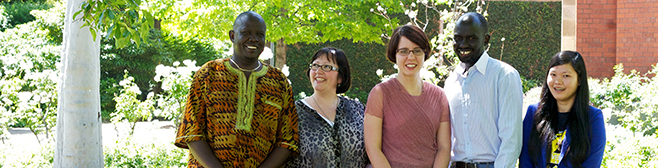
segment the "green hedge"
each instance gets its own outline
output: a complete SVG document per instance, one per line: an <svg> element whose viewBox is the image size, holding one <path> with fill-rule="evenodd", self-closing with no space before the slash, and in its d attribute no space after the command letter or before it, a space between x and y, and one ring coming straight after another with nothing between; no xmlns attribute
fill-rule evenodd
<svg viewBox="0 0 658 168"><path fill-rule="evenodd" d="M489 53L492 57L500 59L501 47L505 43L502 60L515 67L526 80L527 88L532 88L544 78L546 67L551 57L560 50L560 34L561 2L526 2L504 1L487 2L489 26L492 33L491 44ZM310 59L317 50L326 46L331 46L345 50L352 69L352 77L353 81L352 88L345 94L350 97L358 98L365 104L369 90L381 80L375 73L377 69L383 69L385 75L397 72L393 68L393 64L386 60L385 55L386 46L374 43L355 43L346 39L337 41L318 44L300 44L288 45L287 56L287 63L290 73L289 77L293 87L293 94L298 95L301 91L308 95L312 94L313 90L305 74ZM434 27L429 26L427 31L431 36L437 32ZM499 41L503 37L507 39L503 42Z"/></svg>
<svg viewBox="0 0 658 168"><path fill-rule="evenodd" d="M492 34L490 41L491 45L488 52L492 57L508 63L517 69L521 75L529 79L544 79L546 68L552 56L560 51L561 33L561 2L532 2L510 1L494 1L488 2L488 12L489 30ZM500 41L502 37L506 38L504 42ZM501 49L503 54L501 60ZM504 45L504 48L500 48Z"/></svg>

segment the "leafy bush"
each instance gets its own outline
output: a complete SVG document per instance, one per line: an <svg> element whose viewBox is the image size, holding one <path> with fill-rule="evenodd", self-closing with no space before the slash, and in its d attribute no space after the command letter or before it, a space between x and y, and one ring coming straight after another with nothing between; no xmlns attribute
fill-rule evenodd
<svg viewBox="0 0 658 168"><path fill-rule="evenodd" d="M650 78L646 76L658 73L658 69L655 65L653 70L644 75L640 75L636 70L631 70L629 74L624 73L623 64L614 66L615 74L611 79L602 79L604 80L592 79L589 81L591 92L591 97L590 101L596 106L603 108L609 108L613 110L610 123L614 125L620 125L634 132L639 132L649 136L655 136L658 131L658 98L658 78L654 77Z"/></svg>
<svg viewBox="0 0 658 168"><path fill-rule="evenodd" d="M191 60L195 60L201 63L216 59L220 57L217 51L209 42L193 38L172 35L169 33L155 30L151 32L152 42L148 45L142 45L138 48L134 43L128 46L120 49L115 46L114 39L104 37L101 42L101 88L102 92L101 99L102 116L108 116L115 111L113 98L114 94L118 94L116 87L113 83L124 79L123 74L124 70L128 70L134 78L134 82L142 93L153 92L158 95L162 90L159 82L154 80L157 65L171 65L175 62L179 62L187 59ZM142 95L137 99L142 100L147 99L146 95ZM109 118L102 118L106 121Z"/></svg>
<svg viewBox="0 0 658 168"><path fill-rule="evenodd" d="M652 136L645 136L634 132L622 127L614 125L606 125L606 138L607 140L604 157L603 158L602 167L607 168L631 167L654 168L658 168L658 145L658 137ZM607 113L610 113L609 108Z"/></svg>
<svg viewBox="0 0 658 168"><path fill-rule="evenodd" d="M151 119L152 115L151 115L154 109L153 92L149 93L146 100L142 101L137 98L142 93L133 81L133 77L129 76L128 75L127 71L124 78L119 85L122 86L121 93L113 98L116 102L116 108L117 112L112 114L112 119L110 120L114 123L118 122L127 121L130 125L130 130L129 134L132 135L136 124L136 122L148 119L149 120Z"/></svg>
<svg viewBox="0 0 658 168"><path fill-rule="evenodd" d="M0 65L3 67L0 70L0 96L2 112L3 119L0 120L0 126L3 130L0 135L0 138L4 138L6 134L5 130L12 126L20 126L29 128L36 136L45 131L46 138L50 137L49 131L55 126L57 98L57 86L59 70L57 66L60 62L61 45L52 43L46 38L49 34L49 30L42 27L40 23L47 19L38 14L36 20L25 24L18 25L14 28L8 29L0 33ZM45 11L32 11L36 13L52 13L62 9L62 5L58 3L57 8Z"/></svg>
<svg viewBox="0 0 658 168"><path fill-rule="evenodd" d="M525 93L529 90L536 87L542 87L543 85L543 79L535 79L527 78L523 76L521 76L521 80L523 88L523 92Z"/></svg>
<svg viewBox="0 0 658 168"><path fill-rule="evenodd" d="M18 1L14 2L6 2L1 4L4 8L4 13L0 13L6 18L6 22L5 26L0 26L0 32L8 28L12 28L18 25L30 22L36 20L36 17L29 13L33 10L44 10L53 7L53 5L46 3L42 2L30 1Z"/></svg>
<svg viewBox="0 0 658 168"><path fill-rule="evenodd" d="M104 155L105 167L131 167L135 168L158 167L186 167L188 159L187 150L178 148L172 144L149 144L143 145L132 143L128 140L125 141L117 142L118 145L114 149L106 148L104 150Z"/></svg>
<svg viewBox="0 0 658 168"><path fill-rule="evenodd" d="M115 96L120 94L121 92L121 86L118 85L118 81L114 78L104 78L106 79L101 79L100 84L100 88L99 88L101 95L100 93L101 100L100 105L101 103L101 118L104 123L110 122L112 115L115 111L116 102L114 99Z"/></svg>
<svg viewBox="0 0 658 168"><path fill-rule="evenodd" d="M155 81L162 83L162 93L157 95L157 101L158 109L155 110L155 116L174 121L174 127L177 128L180 124L180 119L184 111L188 93L191 85L194 72L201 68L196 66L196 61L186 60L182 62L187 66L179 66L180 62L174 62L174 67L165 66L161 64L156 67L156 72Z"/></svg>
<svg viewBox="0 0 658 168"><path fill-rule="evenodd" d="M118 167L131 167L135 168L158 167L186 167L188 159L188 151L184 149L178 148L172 144L157 144L153 143L147 144L142 144L132 143L130 138L125 140L117 141L115 145L108 145L113 147L105 147L103 151L104 155L104 165L111 168ZM52 143L42 144L40 150L31 150L31 152L17 151L6 145L0 145L0 167L52 167L54 159L54 147Z"/></svg>
<svg viewBox="0 0 658 168"><path fill-rule="evenodd" d="M51 140L50 142L42 144L41 145L38 150L28 150L31 152L18 151L9 145L0 145L0 168L3 167L52 167L54 159L54 145Z"/></svg>
<svg viewBox="0 0 658 168"><path fill-rule="evenodd" d="M8 17L5 12L5 8L4 6L0 6L0 31L2 31L8 27L8 21L9 21Z"/></svg>

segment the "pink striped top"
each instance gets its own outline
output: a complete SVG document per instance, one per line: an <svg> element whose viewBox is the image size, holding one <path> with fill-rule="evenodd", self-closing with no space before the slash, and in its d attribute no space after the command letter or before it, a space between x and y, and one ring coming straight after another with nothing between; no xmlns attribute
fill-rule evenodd
<svg viewBox="0 0 658 168"><path fill-rule="evenodd" d="M449 104L443 89L433 84L424 81L421 95L417 96L413 96L408 93L397 79L394 78L390 80L376 85L369 94L368 101L365 112L369 114L383 119L382 138L382 151L392 167L432 167L438 149L437 136L438 129L441 122L450 122L450 117Z"/></svg>

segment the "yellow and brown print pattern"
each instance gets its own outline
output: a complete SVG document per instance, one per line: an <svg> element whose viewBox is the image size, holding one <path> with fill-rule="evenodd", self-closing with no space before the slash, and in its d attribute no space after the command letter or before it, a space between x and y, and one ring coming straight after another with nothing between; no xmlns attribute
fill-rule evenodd
<svg viewBox="0 0 658 168"><path fill-rule="evenodd" d="M291 87L281 71L268 65L246 77L242 72L232 67L226 58L207 62L195 73L182 120L176 136L175 145L182 148L188 148L187 143L200 140L207 141L217 158L223 163L224 167L256 167L262 163L271 151L278 146L297 152L298 137L297 126L297 114L294 106ZM190 153L189 167L202 167Z"/></svg>

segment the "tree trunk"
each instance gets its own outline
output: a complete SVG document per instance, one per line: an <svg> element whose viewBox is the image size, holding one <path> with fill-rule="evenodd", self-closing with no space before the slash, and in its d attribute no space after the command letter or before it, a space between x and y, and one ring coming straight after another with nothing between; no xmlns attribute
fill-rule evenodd
<svg viewBox="0 0 658 168"><path fill-rule="evenodd" d="M104 166L102 147L100 100L99 88L100 84L100 35L96 36L94 42L88 26L80 28L84 22L73 18L74 13L80 10L80 4L86 0L67 0L67 5L64 23L62 60L60 89L59 93L56 132L56 140L54 162L54 168L67 167L79 167L100 168Z"/></svg>
<svg viewBox="0 0 658 168"><path fill-rule="evenodd" d="M275 67L282 69L286 62L286 45L284 42L284 38L280 38L276 43L276 47L275 52L276 52L275 57L276 62Z"/></svg>

